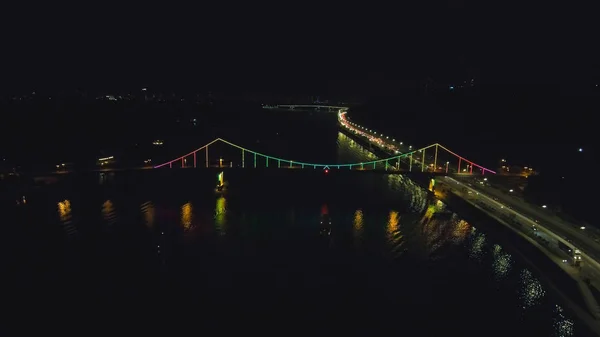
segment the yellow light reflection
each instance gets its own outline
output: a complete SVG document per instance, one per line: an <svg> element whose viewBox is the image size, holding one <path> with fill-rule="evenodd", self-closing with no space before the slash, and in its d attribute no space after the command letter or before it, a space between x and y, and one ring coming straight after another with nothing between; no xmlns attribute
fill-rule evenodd
<svg viewBox="0 0 600 337"><path fill-rule="evenodd" d="M152 202L147 202L143 204L142 203L141 209L144 216L145 222L148 227L151 228L154 226L155 214L155 208Z"/></svg>
<svg viewBox="0 0 600 337"><path fill-rule="evenodd" d="M363 213L361 209L357 209L354 214L354 218L353 225L355 234L357 234L361 232L364 226Z"/></svg>
<svg viewBox="0 0 600 337"><path fill-rule="evenodd" d="M357 209L354 214L353 225L353 234L355 242L355 245L359 246L360 245L364 227L364 217L363 212L361 209Z"/></svg>
<svg viewBox="0 0 600 337"><path fill-rule="evenodd" d="M423 223L429 222L437 210L435 206L435 205L430 204L427 208L422 220Z"/></svg>
<svg viewBox="0 0 600 337"><path fill-rule="evenodd" d="M391 210L389 214L387 226L387 230L388 242L391 248L392 254L397 257L403 253L402 247L404 242L402 233L400 232L399 223L400 217L398 211Z"/></svg>
<svg viewBox="0 0 600 337"><path fill-rule="evenodd" d="M188 202L181 207L181 223L184 229L184 230L188 230L192 227L193 213L193 209L192 204Z"/></svg>
<svg viewBox="0 0 600 337"><path fill-rule="evenodd" d="M215 225L217 229L221 234L225 234L226 214L226 201L225 197L221 196L216 200L215 215L214 214Z"/></svg>
<svg viewBox="0 0 600 337"><path fill-rule="evenodd" d="M63 200L65 201L58 202L58 211L61 221L65 221L69 219L71 214L71 204L69 200Z"/></svg>
<svg viewBox="0 0 600 337"><path fill-rule="evenodd" d="M465 221L464 220L460 220L455 226L453 231L452 234L455 243L459 243L465 240L468 235L471 231L471 225Z"/></svg>
<svg viewBox="0 0 600 337"><path fill-rule="evenodd" d="M448 240L448 236L452 233L448 231L453 229L449 221L442 220L434 215L438 213L438 209L435 205L429 204L427 208L422 220L421 219L422 227L422 231L424 235L425 243L428 253L432 254L442 247L444 243Z"/></svg>
<svg viewBox="0 0 600 337"><path fill-rule="evenodd" d="M429 191L433 191L433 190L435 186L435 180L432 178L430 181L428 188Z"/></svg>
<svg viewBox="0 0 600 337"><path fill-rule="evenodd" d="M104 219L108 225L113 225L116 221L116 219L115 208L111 200L107 200L103 203L102 210L102 214Z"/></svg>
<svg viewBox="0 0 600 337"><path fill-rule="evenodd" d="M391 210L389 214L387 228L388 234L392 236L393 235L398 231L399 215L400 214L396 211Z"/></svg>
<svg viewBox="0 0 600 337"><path fill-rule="evenodd" d="M105 220L107 220L111 219L114 212L114 206L112 202L113 201L107 200L103 203L102 212L103 215Z"/></svg>

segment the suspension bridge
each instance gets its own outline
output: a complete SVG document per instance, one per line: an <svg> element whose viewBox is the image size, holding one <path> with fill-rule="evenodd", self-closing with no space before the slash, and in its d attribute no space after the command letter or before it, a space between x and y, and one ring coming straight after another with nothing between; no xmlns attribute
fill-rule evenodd
<svg viewBox="0 0 600 337"><path fill-rule="evenodd" d="M396 154L387 158L361 162L347 163L314 163L276 157L255 151L233 143L221 138L218 138L188 153L174 159L155 166L152 168L208 168L212 167L233 168L260 168L303 169L312 169L331 170L335 169L356 170L382 170L392 172L421 172L451 174L474 174L475 167L475 174L496 173L458 155L440 144L436 143L410 152ZM239 151L239 158L220 158L217 164L213 164L209 155L209 149L220 143L225 144ZM450 158L455 158L456 164L450 165Z"/></svg>

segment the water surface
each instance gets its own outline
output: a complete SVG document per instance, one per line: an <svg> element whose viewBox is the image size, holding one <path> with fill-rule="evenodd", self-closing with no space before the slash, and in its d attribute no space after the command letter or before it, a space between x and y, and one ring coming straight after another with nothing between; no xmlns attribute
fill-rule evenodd
<svg viewBox="0 0 600 337"><path fill-rule="evenodd" d="M227 171L228 192L219 196L214 190L216 170L170 170L72 176L30 195L27 204L5 209L3 244L7 280L3 291L8 314L3 318L7 331L30 335L60 331L78 334L107 329L113 333L127 327L137 334L158 333L157 326L166 326L172 334L178 327L192 333L224 334L231 333L316 334L450 336L572 336L585 334L583 326L548 292L542 282L483 227L464 221L404 176L395 175L313 170L272 170L250 169ZM334 162L364 161L368 153L332 127L323 131L330 139L335 134ZM314 147L290 155L297 159L312 160L332 150L321 151ZM332 222L330 236L320 235L320 222L326 213Z"/></svg>

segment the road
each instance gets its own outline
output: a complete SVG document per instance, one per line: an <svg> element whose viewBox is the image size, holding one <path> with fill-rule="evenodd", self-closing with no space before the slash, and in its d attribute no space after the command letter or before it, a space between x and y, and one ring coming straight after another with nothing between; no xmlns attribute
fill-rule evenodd
<svg viewBox="0 0 600 337"><path fill-rule="evenodd" d="M471 184L471 188L494 198L501 203L508 206L534 220L540 225L547 227L564 239L571 241L572 245L594 258L594 260L600 260L600 244L592 233L587 229L582 229L578 226L567 222L545 211L541 206L538 208L518 198L507 195L496 189L479 184Z"/></svg>
<svg viewBox="0 0 600 337"><path fill-rule="evenodd" d="M571 302L570 298L562 292L560 288L555 285L551 285L564 300L571 303L570 307L596 332L600 334L600 324L598 320L600 316L600 308L589 287L583 280L589 277L598 280L597 268L594 263L585 264L580 268L569 263L565 259L566 255L556 245L556 234L541 226L535 221L504 205L498 201L450 177L446 177L437 184L447 187L454 194L486 212L490 217L495 218L528 240L576 281L588 311L584 311L581 307ZM514 222L510 220L510 214L515 215Z"/></svg>
<svg viewBox="0 0 600 337"><path fill-rule="evenodd" d="M600 327L597 320L600 316L600 307L589 288L583 280L588 280L596 289L600 289L600 264L597 259L600 255L600 245L590 235L590 231L583 230L578 227L567 223L558 217L542 213L543 209L538 209L517 198L504 194L500 191L490 187L486 188L479 184L464 183L447 176L442 181L457 195L485 211L492 217L499 219L521 235L528 237L531 243L536 246L570 276L576 280L591 315L576 308L578 315L584 319L593 330L600 331ZM346 119L345 113L339 112L340 124L385 151L397 154L414 150L373 132ZM575 266L565 259L566 255L558 247L558 242L562 242L580 251L582 262L581 267ZM419 158L413 158L413 163L420 166Z"/></svg>
<svg viewBox="0 0 600 337"><path fill-rule="evenodd" d="M588 271L590 274L597 275L598 282L597 286L600 288L600 247L600 240L589 230L583 230L577 225L570 224L563 220L546 212L540 207L539 209L515 197L509 196L496 189L478 184L470 184L471 186L464 185L474 191L482 194L485 198L489 198L494 206L505 208L505 212L512 212L526 221L536 225L554 236L555 240L559 240L568 243L581 251L584 265L591 267ZM389 139L353 122L348 121L345 113L340 112L339 117L340 123L350 130L365 138L382 149L391 153L401 153L413 150L407 146ZM413 164L417 167L421 165L418 156L413 156Z"/></svg>
<svg viewBox="0 0 600 337"><path fill-rule="evenodd" d="M530 205L520 202L516 202L509 197L497 191L493 191L480 185L465 183L450 177L445 178L478 195L478 199L494 209L507 214L512 214L522 223L536 228L546 233L555 240L567 243L581 251L583 270L587 277L590 277L596 287L600 287L600 265L597 256L600 256L600 246L593 240L586 236L586 232L560 222L534 208Z"/></svg>
<svg viewBox="0 0 600 337"><path fill-rule="evenodd" d="M403 142L396 142L395 139L389 139L389 136L384 136L357 124L347 120L345 112L339 112L338 117L340 124L345 127L350 131L365 139L372 144L378 147L385 152L392 156L415 151L412 146L405 145ZM422 165L421 161L422 159L422 152L412 155L412 170L420 170ZM433 161L433 156L429 155L426 155L426 160ZM410 163L410 158L406 158L404 161ZM430 167L425 164L426 170Z"/></svg>
<svg viewBox="0 0 600 337"><path fill-rule="evenodd" d="M584 234L583 239L594 243L600 250L600 230L594 227L581 229L582 224L572 223L552 213L549 209L545 209L542 207L530 204L517 194L511 193L506 189L499 188L492 186L488 186L485 184L482 186L473 185L477 189L484 189L489 194L506 201L504 202L511 202L517 205L522 205L530 208L534 215L538 217L538 220L546 222L553 222L558 223L565 227L572 228L574 234L572 235ZM600 255L595 257L600 259Z"/></svg>

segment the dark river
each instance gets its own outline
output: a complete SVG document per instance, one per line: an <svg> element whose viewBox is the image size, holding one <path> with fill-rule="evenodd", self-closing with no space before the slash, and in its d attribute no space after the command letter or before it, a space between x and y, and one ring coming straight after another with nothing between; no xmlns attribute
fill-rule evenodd
<svg viewBox="0 0 600 337"><path fill-rule="evenodd" d="M586 328L554 297L528 268L477 224L464 221L403 176L370 173L309 170L246 169L225 171L228 190L224 195L215 194L216 170L160 170L67 176L58 183L33 192L24 204L3 209L3 248L2 336L77 335L177 335L181 333L203 335L336 335L377 336L388 335L427 336L587 336ZM270 134L252 139L262 152L279 156L289 146L288 158L296 160L362 161L368 155L362 148L337 131L334 115L315 116L305 113L269 115L269 125L276 125ZM320 221L331 219L331 235L321 234Z"/></svg>

